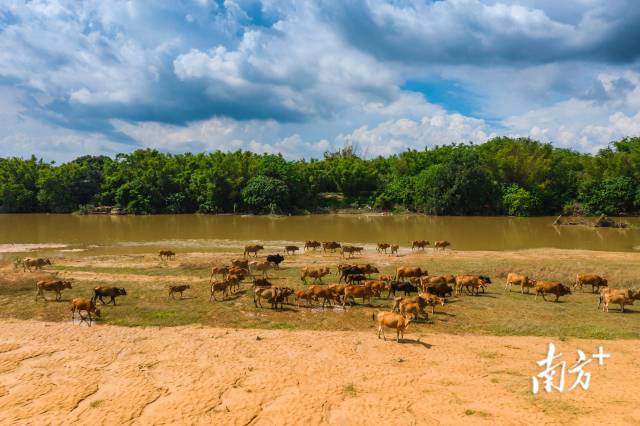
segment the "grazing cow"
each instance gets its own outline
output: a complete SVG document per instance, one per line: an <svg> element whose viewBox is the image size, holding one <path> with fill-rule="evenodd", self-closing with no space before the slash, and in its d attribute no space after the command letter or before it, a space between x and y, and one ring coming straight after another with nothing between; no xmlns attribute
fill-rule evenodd
<svg viewBox="0 0 640 426"><path fill-rule="evenodd" d="M284 247L285 251L285 253L289 255L289 254L294 255L295 253L295 252L299 251L299 247L294 245L288 245Z"/></svg>
<svg viewBox="0 0 640 426"><path fill-rule="evenodd" d="M425 240L413 240L411 243L412 252L415 248L421 249L424 251L427 245L428 246L430 244L429 241Z"/></svg>
<svg viewBox="0 0 640 426"><path fill-rule="evenodd" d="M574 289L580 286L580 290L584 291L583 286L586 285L592 285L592 294L600 290L600 287L608 287L608 281L602 277L598 275L594 274L584 274L578 273L576 276L576 280L574 285Z"/></svg>
<svg viewBox="0 0 640 426"><path fill-rule="evenodd" d="M396 269L396 273L395 280L399 281L407 278L414 277L419 278L428 274L427 270L423 270L419 267L399 267Z"/></svg>
<svg viewBox="0 0 640 426"><path fill-rule="evenodd" d="M266 278L267 276L267 272L268 270L273 268L273 266L270 262L266 261L261 262L255 261L254 261L250 263L250 269L254 274L256 270L257 271L262 271L262 276Z"/></svg>
<svg viewBox="0 0 640 426"><path fill-rule="evenodd" d="M526 275L516 273L508 272L505 288L505 292L507 289L511 292L512 285L520 286L522 295L524 294L526 289L529 294L529 288L534 287L533 281L529 279Z"/></svg>
<svg viewBox="0 0 640 426"><path fill-rule="evenodd" d="M386 254L388 249L392 246L391 245L387 243L377 243L376 251L379 253L383 252Z"/></svg>
<svg viewBox="0 0 640 426"><path fill-rule="evenodd" d="M400 311L401 315L405 316L408 314L412 314L412 320L418 320L419 315L423 316L425 320L428 320L428 315L424 308L422 304L414 302L408 302L400 304Z"/></svg>
<svg viewBox="0 0 640 426"><path fill-rule="evenodd" d="M278 253L278 254L273 255L269 255L266 257L266 261L272 264L273 264L275 269L279 269L279 264L283 262L285 260L284 256L283 256Z"/></svg>
<svg viewBox="0 0 640 426"><path fill-rule="evenodd" d="M244 278L244 275L235 275L231 274L227 276L225 280L228 286L229 290L233 293L235 293L235 291L239 290L240 286L240 284Z"/></svg>
<svg viewBox="0 0 640 426"><path fill-rule="evenodd" d="M343 279L347 282L349 276L352 275L358 275L365 274L365 268L361 266L355 265L340 265L339 269L341 273L339 280L340 283Z"/></svg>
<svg viewBox="0 0 640 426"><path fill-rule="evenodd" d="M372 313L372 318L375 322L377 318L378 328L378 337L379 339L381 334L386 342L386 337L384 334L384 327L396 329L397 335L396 340L399 344L401 338L404 340L404 332L412 320L396 313L385 311L379 311L376 315Z"/></svg>
<svg viewBox="0 0 640 426"><path fill-rule="evenodd" d="M101 314L100 309L97 309L95 304L93 300L89 301L83 298L75 298L71 301L72 323L74 323L75 319L75 312L77 311L80 318L80 324L83 322L87 322L88 326L90 326L93 319L91 315L92 311L99 318ZM87 317L82 315L82 311L87 312Z"/></svg>
<svg viewBox="0 0 640 426"><path fill-rule="evenodd" d="M337 249L341 248L341 244L337 242L333 241L329 241L331 242L324 242L322 243L322 247L324 254L328 249L331 253L335 253Z"/></svg>
<svg viewBox="0 0 640 426"><path fill-rule="evenodd" d="M274 288L254 288L254 304L256 308L261 307L262 309L261 299L266 299L271 305L271 309L278 309L279 304L281 310L283 307L283 303L287 297L293 294L293 290L289 288L272 287Z"/></svg>
<svg viewBox="0 0 640 426"><path fill-rule="evenodd" d="M398 244L394 244L390 246L391 253L390 251L390 253L391 255L396 254L396 257L398 254L399 246Z"/></svg>
<svg viewBox="0 0 640 426"><path fill-rule="evenodd" d="M108 287L104 286L94 287L94 294L92 300L95 304L99 298L101 304L106 304L113 303L114 307L116 304L116 297L121 296L127 296L126 288ZM105 303L102 297L110 297L109 301Z"/></svg>
<svg viewBox="0 0 640 426"><path fill-rule="evenodd" d="M232 275L234 275L238 277L244 278L244 275L250 275L249 267L244 268L235 266L232 266L229 270L227 276Z"/></svg>
<svg viewBox="0 0 640 426"><path fill-rule="evenodd" d="M453 287L449 286L447 283L446 277L442 276L431 276L427 277L423 277L421 280L421 285L422 291L428 293L442 297L451 296L453 293Z"/></svg>
<svg viewBox="0 0 640 426"><path fill-rule="evenodd" d="M255 287L272 287L272 284L265 278L256 278L258 279L254 279L252 284L254 288Z"/></svg>
<svg viewBox="0 0 640 426"><path fill-rule="evenodd" d="M640 290L622 289L606 288L600 289L598 308L603 305L602 312L609 312L609 303L619 304L621 312L624 312L624 305L633 305L634 300L640 300Z"/></svg>
<svg viewBox="0 0 640 426"><path fill-rule="evenodd" d="M241 268L248 271L249 265L249 260L247 259L236 259L231 261L231 265L232 267Z"/></svg>
<svg viewBox="0 0 640 426"><path fill-rule="evenodd" d="M535 284L536 295L535 299L537 299L538 295L542 295L542 299L546 301L545 294L554 294L555 298L554 302L558 302L559 297L562 296L571 294L571 291L569 287L558 282L544 281L536 281Z"/></svg>
<svg viewBox="0 0 640 426"><path fill-rule="evenodd" d="M254 257L257 257L259 251L264 249L265 248L261 245L257 244L258 245L247 245L245 246L243 256L246 257L250 256L252 253Z"/></svg>
<svg viewBox="0 0 640 426"><path fill-rule="evenodd" d="M389 291L387 297L388 299L392 293L395 297L396 292L400 291L404 292L405 296L409 295L413 292L418 292L418 288L414 285L409 282L392 281L389 285Z"/></svg>
<svg viewBox="0 0 640 426"><path fill-rule="evenodd" d="M173 285L169 286L169 297L170 297L175 300L174 294L176 293L180 293L180 297L182 300L183 296L183 292L190 288L190 285Z"/></svg>
<svg viewBox="0 0 640 426"><path fill-rule="evenodd" d="M160 251L159 252L159 256L160 260L170 260L175 258L176 254L176 253L170 250L162 250Z"/></svg>
<svg viewBox="0 0 640 426"><path fill-rule="evenodd" d="M330 267L322 267L304 266L301 271L301 279L306 285L306 278L309 277L314 279L314 283L318 281L322 282L322 277L330 274Z"/></svg>
<svg viewBox="0 0 640 426"><path fill-rule="evenodd" d="M37 292L35 298L36 302L39 296L43 298L45 301L47 300L44 294L45 291L52 291L56 293L56 301L61 301L61 292L65 289L71 289L72 287L70 281L62 280L56 280L54 281L38 281L36 284L36 288Z"/></svg>
<svg viewBox="0 0 640 426"><path fill-rule="evenodd" d="M365 282L364 285L370 287L374 296L379 297L381 296L383 290L388 290L389 287L387 283L383 281L370 280L370 281Z"/></svg>
<svg viewBox="0 0 640 426"><path fill-rule="evenodd" d="M211 282L210 293L210 297L209 301L218 301L214 293L218 292L222 293L223 300L228 296L231 283L228 277L226 280L220 281L215 280Z"/></svg>
<svg viewBox="0 0 640 426"><path fill-rule="evenodd" d="M307 242L306 240L304 247L304 251L306 251L310 249L315 251L316 250L321 247L321 243L319 241L313 240L308 240Z"/></svg>
<svg viewBox="0 0 640 426"><path fill-rule="evenodd" d="M379 273L379 269L376 267L370 264L363 264L365 265L359 264L361 265L355 265L363 268L363 273L369 276L372 274L374 274Z"/></svg>
<svg viewBox="0 0 640 426"><path fill-rule="evenodd" d="M36 270L41 270L44 266L53 264L49 258L24 258L21 262L23 269L23 273L27 270L31 273L33 267Z"/></svg>
<svg viewBox="0 0 640 426"><path fill-rule="evenodd" d="M363 247L346 245L343 245L341 249L341 256L345 258L345 254L348 254L348 257L353 257L354 254L361 254L364 249Z"/></svg>
<svg viewBox="0 0 640 426"><path fill-rule="evenodd" d="M210 282L213 281L215 275L221 275L222 279L226 278L226 277L229 273L229 267L225 266L214 266L211 271Z"/></svg>
<svg viewBox="0 0 640 426"><path fill-rule="evenodd" d="M443 252L446 248L452 244L448 241L444 240L439 240L434 242L434 250L436 250L441 249Z"/></svg>
<svg viewBox="0 0 640 426"><path fill-rule="evenodd" d="M488 282L485 280L489 277L484 276L466 275L456 276L456 283L455 288L457 296L462 294L462 288L464 287L468 293L472 294L479 295L479 290L482 289L483 293Z"/></svg>
<svg viewBox="0 0 640 426"><path fill-rule="evenodd" d="M363 301L363 305L368 298L371 305L373 292L369 286L353 285L348 285L344 290L344 294L342 306L345 307L347 300L352 300L355 305L355 297L362 297Z"/></svg>

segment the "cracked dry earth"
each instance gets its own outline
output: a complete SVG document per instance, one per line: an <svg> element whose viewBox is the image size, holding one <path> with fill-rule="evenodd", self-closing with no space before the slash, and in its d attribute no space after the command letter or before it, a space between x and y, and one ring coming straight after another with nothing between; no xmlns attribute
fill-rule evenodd
<svg viewBox="0 0 640 426"><path fill-rule="evenodd" d="M123 328L111 326L80 327L69 323L49 323L30 321L8 321L0 323L0 424L92 424L213 424L217 425L328 424L510 424L636 424L640 422L638 395L640 372L637 362L638 341L592 341L572 339L555 343L572 364L578 347L591 354L601 343L613 357L603 366L589 365L592 378L590 390L532 397L530 377L539 372L534 361L545 357L548 338L524 337L462 336L439 334L406 334L413 341L402 344L377 339L374 332L341 332L230 330L194 326L174 328Z"/></svg>

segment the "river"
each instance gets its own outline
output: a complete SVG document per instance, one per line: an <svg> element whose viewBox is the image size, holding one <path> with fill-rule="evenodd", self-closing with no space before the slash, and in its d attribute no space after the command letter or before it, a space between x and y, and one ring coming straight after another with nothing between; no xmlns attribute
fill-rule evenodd
<svg viewBox="0 0 640 426"><path fill-rule="evenodd" d="M380 216L364 215L319 215L284 217L272 216L157 215L153 216L88 216L41 214L0 214L0 253L15 253L33 250L40 252L49 250L104 253L148 252L160 248L211 251L240 246L247 241L263 241L274 247L310 239L335 241L370 245L379 242L397 243L406 247L412 239L426 239L430 241L441 239L451 241L453 250L516 250L534 248L584 249L611 251L629 251L640 250L640 228L620 229L597 229L580 226L552 226L553 217L516 218L510 217L439 217L416 215ZM640 226L640 220L632 217L629 222Z"/></svg>

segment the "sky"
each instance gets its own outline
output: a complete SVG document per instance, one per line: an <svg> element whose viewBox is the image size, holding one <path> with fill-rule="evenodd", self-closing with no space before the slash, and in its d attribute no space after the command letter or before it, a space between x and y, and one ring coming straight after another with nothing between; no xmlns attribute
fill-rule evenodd
<svg viewBox="0 0 640 426"><path fill-rule="evenodd" d="M262 153L281 153L287 158L321 158L323 153L353 144L364 158L451 143L468 142L481 143L494 136L523 136L584 152L596 152L616 139L640 135L640 3L636 0L420 0L317 0L313 1L239 0L179 0L163 2L80 0L0 0L0 157L35 155L49 161L67 161L81 155L114 154L147 147L175 153L242 149Z"/></svg>

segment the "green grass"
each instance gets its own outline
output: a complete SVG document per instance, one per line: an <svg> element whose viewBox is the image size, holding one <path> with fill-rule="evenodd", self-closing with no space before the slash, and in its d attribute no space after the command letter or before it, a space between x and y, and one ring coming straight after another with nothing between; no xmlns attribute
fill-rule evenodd
<svg viewBox="0 0 640 426"><path fill-rule="evenodd" d="M95 272L97 280L86 281L81 276L73 282L73 289L63 292L63 303L34 301L34 283L44 275L10 271L0 275L0 318L34 319L52 321L70 321L68 301L74 297L90 297L93 286L102 285L125 287L130 295L118 298L118 306L101 306L102 315L98 322L123 326L177 326L193 324L234 328L332 330L375 330L371 314L377 310L390 308L392 301L384 298L374 299L372 306L357 305L347 310L329 308L323 312L319 307L312 309L287 305L283 311L255 308L249 284L244 284L241 292L224 301L209 303L208 264L172 262L162 265L155 261L142 268L100 266L98 260L83 266L71 266L59 262L54 265L55 270L64 272ZM432 274L453 273L480 273L490 275L494 282L486 294L448 298L446 306L437 308L430 321L411 324L407 333L433 332L544 336L559 338L627 339L640 338L640 307L629 306L623 315L614 306L609 314L596 310L597 296L587 291L561 298L560 303L547 302L516 291L503 292L505 278L508 271L525 272L536 278L556 279L566 282L579 271L596 271L605 275L613 286L627 286L635 284L635 277L640 276L640 264L622 256L619 260L595 257L587 262L582 258L571 259L550 257L548 261L530 260L524 257L505 256L497 255L478 258L458 257L454 255L426 256L424 262ZM274 285L285 285L300 288L299 267L287 267L286 263L280 271L270 272ZM180 283L179 277L198 278L182 300L172 300L167 297L166 285ZM309 263L325 262L334 267L338 262L337 257L317 258L310 259ZM379 257L388 264L380 271L386 275L394 271L393 258ZM157 280L142 280L143 276L158 276ZM326 282L335 282L338 278L334 275ZM486 353L480 356L490 358L496 354ZM142 277L138 282L132 275Z"/></svg>

